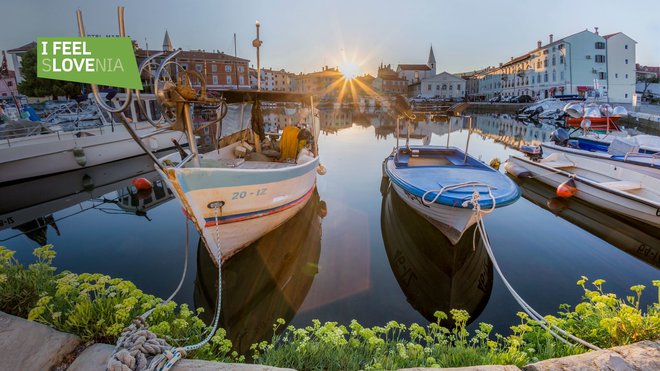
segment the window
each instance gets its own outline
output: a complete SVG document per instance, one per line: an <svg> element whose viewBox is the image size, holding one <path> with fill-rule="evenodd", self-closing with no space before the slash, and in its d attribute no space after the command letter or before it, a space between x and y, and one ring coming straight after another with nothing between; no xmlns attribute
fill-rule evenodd
<svg viewBox="0 0 660 371"><path fill-rule="evenodd" d="M606 79L606 75L605 72L598 72L598 79L602 80Z"/></svg>
<svg viewBox="0 0 660 371"><path fill-rule="evenodd" d="M432 90L432 85L430 84L427 85L427 90L430 91Z"/></svg>
<svg viewBox="0 0 660 371"><path fill-rule="evenodd" d="M216 64L212 64L212 72L215 72L213 73L217 72L217 66Z"/></svg>
<svg viewBox="0 0 660 371"><path fill-rule="evenodd" d="M439 91L440 89L440 85L438 84L436 84L436 91Z"/></svg>
<svg viewBox="0 0 660 371"><path fill-rule="evenodd" d="M212 78L213 84L216 85L218 84L218 77L215 75L213 75Z"/></svg>
<svg viewBox="0 0 660 371"><path fill-rule="evenodd" d="M12 87L13 86L13 82L12 81L8 81L6 82L8 87Z"/></svg>
<svg viewBox="0 0 660 371"><path fill-rule="evenodd" d="M625 92L625 98L629 97L628 96L627 92L626 94Z"/></svg>
<svg viewBox="0 0 660 371"><path fill-rule="evenodd" d="M564 64L564 59L566 58L562 55L560 55L559 62L560 64Z"/></svg>
<svg viewBox="0 0 660 371"><path fill-rule="evenodd" d="M232 70L231 65L227 64L225 66L225 72L231 72Z"/></svg>
<svg viewBox="0 0 660 371"><path fill-rule="evenodd" d="M548 72L546 71L544 75L544 82L548 82Z"/></svg>
<svg viewBox="0 0 660 371"><path fill-rule="evenodd" d="M181 66L184 70L187 70L188 68L188 64L186 63L182 63Z"/></svg>
<svg viewBox="0 0 660 371"><path fill-rule="evenodd" d="M244 85L244 76L239 76L239 83L240 85Z"/></svg>
<svg viewBox="0 0 660 371"><path fill-rule="evenodd" d="M559 49L557 50L562 50L564 46L564 44L559 44L557 48Z"/></svg>
<svg viewBox="0 0 660 371"><path fill-rule="evenodd" d="M196 71L200 73L202 73L203 69L203 65L201 64L196 64L195 67Z"/></svg>
<svg viewBox="0 0 660 371"><path fill-rule="evenodd" d="M628 74L625 74L625 78L628 79Z"/></svg>
<svg viewBox="0 0 660 371"><path fill-rule="evenodd" d="M453 90L453 85L449 85L449 90Z"/></svg>
<svg viewBox="0 0 660 371"><path fill-rule="evenodd" d="M627 49L628 49L628 45L626 44L624 48Z"/></svg>
<svg viewBox="0 0 660 371"><path fill-rule="evenodd" d="M598 49L605 49L605 43L603 42L596 42L595 44L595 48Z"/></svg>
<svg viewBox="0 0 660 371"><path fill-rule="evenodd" d="M618 78L618 73L615 73L615 78Z"/></svg>
<svg viewBox="0 0 660 371"><path fill-rule="evenodd" d="M552 65L555 66L556 64L556 57L554 54L552 57Z"/></svg>
<svg viewBox="0 0 660 371"><path fill-rule="evenodd" d="M552 75L552 81L555 82L556 80L556 72L557 71L553 70Z"/></svg>
<svg viewBox="0 0 660 371"><path fill-rule="evenodd" d="M625 64L628 64L628 59L625 59Z"/></svg>
<svg viewBox="0 0 660 371"><path fill-rule="evenodd" d="M532 76L532 84L535 84L535 76Z"/></svg>
<svg viewBox="0 0 660 371"><path fill-rule="evenodd" d="M605 61L605 56L603 55L595 55L595 62L598 63L604 63Z"/></svg>
<svg viewBox="0 0 660 371"><path fill-rule="evenodd" d="M447 85L446 84L442 84L442 89L443 91L447 90Z"/></svg>
<svg viewBox="0 0 660 371"><path fill-rule="evenodd" d="M232 83L232 81L231 76L227 75L229 76L226 76L226 83L229 85L233 84Z"/></svg>
<svg viewBox="0 0 660 371"><path fill-rule="evenodd" d="M560 80L563 81L564 79L564 71L560 71Z"/></svg>
<svg viewBox="0 0 660 371"><path fill-rule="evenodd" d="M548 60L546 57L544 60L543 66L544 64L544 67L547 67L548 65Z"/></svg>
<svg viewBox="0 0 660 371"><path fill-rule="evenodd" d="M457 86L456 90L459 91L461 90L461 85L457 85Z"/></svg>

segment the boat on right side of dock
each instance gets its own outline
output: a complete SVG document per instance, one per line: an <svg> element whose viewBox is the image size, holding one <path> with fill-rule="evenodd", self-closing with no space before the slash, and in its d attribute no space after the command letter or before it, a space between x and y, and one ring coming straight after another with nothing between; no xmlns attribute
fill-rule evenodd
<svg viewBox="0 0 660 371"><path fill-rule="evenodd" d="M660 179L628 168L612 165L600 160L587 158L569 153L554 153L536 162L519 156L510 156L505 167L508 173L521 178L534 178L553 187L557 187L572 179L576 189L573 197L580 199L608 210L638 220L655 227L660 227Z"/></svg>

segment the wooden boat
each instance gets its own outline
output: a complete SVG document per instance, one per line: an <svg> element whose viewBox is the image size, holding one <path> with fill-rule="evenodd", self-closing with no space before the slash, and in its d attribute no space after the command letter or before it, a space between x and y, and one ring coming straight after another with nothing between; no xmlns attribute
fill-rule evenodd
<svg viewBox="0 0 660 371"><path fill-rule="evenodd" d="M405 202L448 237L451 242L455 244L460 240L465 230L476 223L479 217L498 207L506 206L516 201L520 196L520 191L515 183L503 174L467 154L468 139L465 152L455 147L429 146L431 145L409 146L409 135L404 146L398 146L400 117L397 121L397 145L392 154L383 161L383 176L389 178L394 189ZM480 211L476 211L472 202L476 195ZM449 121L447 145L451 131L451 121ZM472 129L471 118L469 116L469 134ZM408 120L408 130L410 134L410 125Z"/></svg>
<svg viewBox="0 0 660 371"><path fill-rule="evenodd" d="M493 283L493 266L480 236L476 235L477 241L475 241L474 227L468 231L455 246L407 205L390 186L384 190L381 211L381 232L383 236L384 245L390 265L400 287L411 305L429 321L435 322L434 312L442 311L448 314L451 309L464 309L470 314L470 322L476 319L486 306L491 294Z"/></svg>
<svg viewBox="0 0 660 371"><path fill-rule="evenodd" d="M573 198L564 199L556 196L556 189L534 179L514 178L522 190L522 197L545 209L613 245L624 252L660 269L660 230L608 211L579 199Z"/></svg>
<svg viewBox="0 0 660 371"><path fill-rule="evenodd" d="M660 227L660 179L627 168L614 166L600 160L587 158L568 153L555 153L537 162L516 156L510 156L506 166L507 173L518 176L531 176L551 186L555 187L572 178L578 187L574 197L608 210L613 211L656 227Z"/></svg>
<svg viewBox="0 0 660 371"><path fill-rule="evenodd" d="M222 306L220 314L220 327L227 331L227 338L231 340L235 350L242 354L246 354L252 344L265 340L270 340L273 335L272 325L281 317L288 323L299 310L307 295L317 274L321 248L321 229L323 202L315 190L306 206L295 216L278 228L259 239L235 255L222 266ZM214 314L218 291L218 273L214 261L200 239L197 251L197 274L193 296L195 307L205 309L202 318L211 320ZM280 326L279 332L284 330L286 326Z"/></svg>

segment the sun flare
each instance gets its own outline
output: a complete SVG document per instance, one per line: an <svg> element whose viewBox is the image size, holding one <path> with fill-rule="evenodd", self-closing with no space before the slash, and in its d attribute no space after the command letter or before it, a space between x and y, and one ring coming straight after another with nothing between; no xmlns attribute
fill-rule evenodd
<svg viewBox="0 0 660 371"><path fill-rule="evenodd" d="M351 80L357 77L362 73L361 69L357 63L351 62L345 62L339 65L339 67L340 72L341 72L346 80Z"/></svg>

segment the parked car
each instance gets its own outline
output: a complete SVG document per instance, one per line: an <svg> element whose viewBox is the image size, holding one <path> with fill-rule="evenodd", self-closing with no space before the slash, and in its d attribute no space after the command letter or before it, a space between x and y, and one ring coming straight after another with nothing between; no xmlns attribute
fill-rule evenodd
<svg viewBox="0 0 660 371"><path fill-rule="evenodd" d="M495 96L489 99L490 104L491 103L500 102L501 98L500 96Z"/></svg>
<svg viewBox="0 0 660 371"><path fill-rule="evenodd" d="M518 103L530 103L534 102L534 100L531 96L527 95L522 95L518 97L517 100Z"/></svg>

